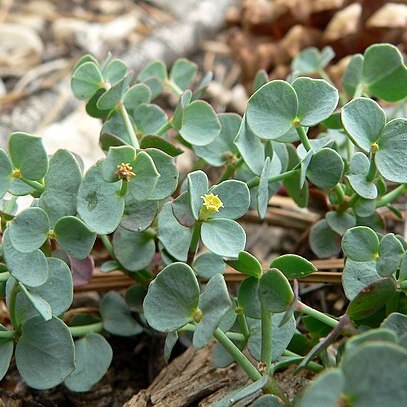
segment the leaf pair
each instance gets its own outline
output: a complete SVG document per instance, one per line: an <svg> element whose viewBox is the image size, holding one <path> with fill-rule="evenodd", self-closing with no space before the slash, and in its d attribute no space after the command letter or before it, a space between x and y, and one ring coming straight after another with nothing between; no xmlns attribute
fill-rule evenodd
<svg viewBox="0 0 407 407"><path fill-rule="evenodd" d="M407 119L394 119L386 123L386 118L385 113L382 109L375 101L365 98L357 98L343 107L342 112L342 120L344 127L356 145L367 153L373 153L376 166L381 175L389 181L403 183L407 182L407 154L401 146L406 144L407 140ZM357 174L366 175L366 159L363 160L358 156L358 162L353 161L353 167L350 174ZM354 183L357 189L364 194L364 197L377 195L377 191L373 191L369 194L365 189L374 187L368 185L364 186L361 182L360 177L358 181L353 177Z"/></svg>
<svg viewBox="0 0 407 407"><path fill-rule="evenodd" d="M294 81L292 85L286 82L278 80L272 81L264 85L249 99L246 116L248 125L256 136L263 139L277 139L285 135L295 126L300 125L304 127L314 126L330 116L337 106L338 100L338 91L324 80L305 78L299 78Z"/></svg>
<svg viewBox="0 0 407 407"><path fill-rule="evenodd" d="M217 274L209 280L203 292L200 294L199 284L193 271L189 266L183 263L173 263L162 270L150 285L144 301L144 312L149 325L161 332L174 332L181 328L188 323L196 323L193 339L194 347L200 348L206 345L211 338L221 319L231 306L230 299L224 279L221 274Z"/></svg>

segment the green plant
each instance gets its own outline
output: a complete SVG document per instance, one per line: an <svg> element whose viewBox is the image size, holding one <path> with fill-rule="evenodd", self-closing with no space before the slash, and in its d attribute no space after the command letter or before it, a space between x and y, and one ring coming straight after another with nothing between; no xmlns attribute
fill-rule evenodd
<svg viewBox="0 0 407 407"><path fill-rule="evenodd" d="M324 71L331 52L306 51L298 56L292 67L306 73L316 72L326 79L299 78L295 71L288 81L269 81L263 73L258 75L243 118L235 114L216 114L210 105L201 99L212 76L204 76L196 86L197 67L185 59L178 60L169 72L160 60L148 65L131 85L133 75L122 61L109 57L101 64L88 54L75 65L71 87L76 97L86 101L87 113L102 120L100 145L106 156L84 173L80 158L63 149L48 157L40 137L20 132L10 135L9 154L0 149L1 242L0 289L7 302L12 328L0 327L0 378L6 374L14 351L19 371L28 385L42 390L63 382L72 391L87 391L105 374L113 355L103 334L131 336L152 329L167 333L165 351L167 359L180 334L192 333L194 347L203 348L213 337L219 342L213 355L216 366L226 366L235 360L255 383L217 402L220 407L262 391L267 394L254 405L289 405L272 374L294 363L317 372L332 366L308 388L299 404L305 406L333 406L340 399L349 406L382 405L404 397L404 392L384 392L376 405L372 398L382 386L367 391L360 377L364 372L354 368L370 358L395 370L400 379L406 371L405 363L395 366L396 359L404 360L406 341L396 322L406 319L406 244L401 237L384 233L386 227L378 209L385 206L401 216L391 203L407 190L407 119L397 118L387 121L388 114L371 97L402 104L407 94L407 70L398 49L381 43L352 58L343 79L344 91L340 94ZM299 300L297 280L316 271L315 265L294 253L276 257L266 269L254 256L245 251L246 233L237 221L252 207L264 218L270 197L283 187L299 206L307 207L310 185L323 191L330 209L311 229L310 247L321 258L340 254L341 246L347 258L343 278L345 293L351 301L346 314L338 319L310 307ZM98 235L111 258L100 266L105 273L119 269L136 281L124 298L112 291L102 298L98 314L72 317L66 312L72 304L74 281L89 276L92 271L91 251ZM181 179L174 159L188 148L199 158L193 171ZM223 276L226 264L247 275L234 296L230 294ZM153 101L169 92L178 96L178 103L170 116ZM204 170L209 166L224 169L216 181L210 182ZM19 196L32 196L32 206L17 213ZM344 344L333 359L327 348L341 338ZM308 333L299 333L295 317L300 317ZM317 127L321 130L315 139L308 137ZM368 328L372 330L346 341L351 336ZM399 184L389 192L386 181ZM202 289L198 277L207 283Z"/></svg>

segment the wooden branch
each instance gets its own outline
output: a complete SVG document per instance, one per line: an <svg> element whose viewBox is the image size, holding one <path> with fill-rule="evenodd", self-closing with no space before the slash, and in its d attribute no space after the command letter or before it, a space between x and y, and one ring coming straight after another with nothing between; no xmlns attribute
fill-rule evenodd
<svg viewBox="0 0 407 407"><path fill-rule="evenodd" d="M108 273L102 273L99 268L96 268L94 274L90 283L83 286L75 287L75 292L102 291L115 290L128 288L130 285L134 284L134 280L125 275L119 270ZM330 259L326 260L315 260L311 262L318 268L318 271L308 276L299 279L300 282L309 283L321 283L340 284L341 280L343 265L343 259ZM247 276L229 267L228 266L225 274L225 278L228 283L238 283L244 280ZM268 265L264 263L264 268L267 269Z"/></svg>

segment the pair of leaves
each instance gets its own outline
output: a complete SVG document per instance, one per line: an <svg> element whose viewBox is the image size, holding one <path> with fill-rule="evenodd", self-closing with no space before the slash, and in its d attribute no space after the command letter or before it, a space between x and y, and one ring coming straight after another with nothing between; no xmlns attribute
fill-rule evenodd
<svg viewBox="0 0 407 407"><path fill-rule="evenodd" d="M207 175L202 171L196 171L188 174L188 194L190 210L195 220L199 220L201 211L203 207L203 196L210 193L217 195L223 204L219 211L212 213L208 219L202 222L201 231L201 237L203 242L208 249L219 256L228 257L237 257L240 251L244 249L246 238L243 228L234 220L244 215L249 208L250 200L249 190L246 184L240 181L232 180L223 181L209 189L209 185Z"/></svg>
<svg viewBox="0 0 407 407"><path fill-rule="evenodd" d="M9 224L9 232L10 242L17 251L27 254L38 250L48 238L50 227L50 221L45 211L38 207L32 207L26 209L16 216ZM56 223L53 230L56 241L68 255L78 259L83 259L87 257L94 244L96 238L96 234L90 231L86 225L78 218L73 216L66 216L59 219Z"/></svg>
<svg viewBox="0 0 407 407"><path fill-rule="evenodd" d="M363 56L359 54L353 56L347 68L343 77L342 82L347 93L352 97L355 93L357 87L362 86L369 94L389 102L394 102L402 99L407 96L407 87L406 83L407 77L407 69L404 63L402 55L396 47L390 44L376 44L367 48Z"/></svg>
<svg viewBox="0 0 407 407"><path fill-rule="evenodd" d="M162 270L150 285L144 301L144 312L149 325L161 332L175 332L187 323L193 322L197 312L201 312L201 318L196 324L193 340L194 346L199 348L206 345L223 316L230 309L230 299L224 279L221 274L217 274L209 280L202 294L200 294L199 285L193 270L187 265L183 263L173 263Z"/></svg>
<svg viewBox="0 0 407 407"><path fill-rule="evenodd" d="M278 80L272 81L264 85L249 99L246 116L248 125L255 135L260 138L267 139L276 139L285 135L295 125L300 125L306 127L314 126L330 116L337 106L338 100L338 91L324 80L305 78L299 78L294 81L292 85L286 82Z"/></svg>
<svg viewBox="0 0 407 407"><path fill-rule="evenodd" d="M378 170L382 176L390 181L403 183L407 182L407 156L405 150L399 147L407 142L407 119L394 119L386 123L386 117L384 112L376 102L370 99L364 98L358 98L353 100L343 107L342 112L342 120L344 127L356 145L364 151L368 153L373 151L375 164ZM353 162L353 168L352 172L357 174L366 175L366 158L364 161L359 157L357 163ZM362 196L368 199L373 199L365 192ZM361 184L359 188L363 192L364 190ZM378 195L374 191L369 194ZM370 185L370 189L374 188Z"/></svg>

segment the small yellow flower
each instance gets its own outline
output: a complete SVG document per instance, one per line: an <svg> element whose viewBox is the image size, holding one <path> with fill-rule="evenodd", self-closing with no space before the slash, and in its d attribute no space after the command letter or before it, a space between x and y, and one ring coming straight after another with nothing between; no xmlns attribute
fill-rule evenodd
<svg viewBox="0 0 407 407"><path fill-rule="evenodd" d="M135 173L132 171L133 169L131 165L127 163L122 163L118 165L117 164L117 169L115 174L121 179L123 180L130 181L130 180L134 175L135 177Z"/></svg>
<svg viewBox="0 0 407 407"><path fill-rule="evenodd" d="M223 207L223 204L218 195L210 194L205 194L205 195L201 197L204 201L203 205L208 211L213 212L219 212L219 209Z"/></svg>

